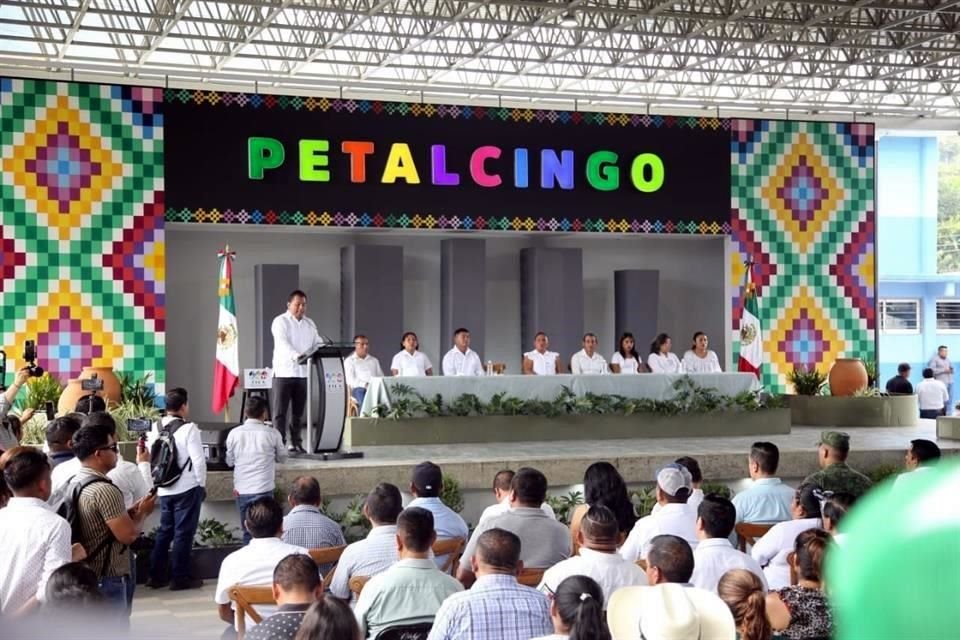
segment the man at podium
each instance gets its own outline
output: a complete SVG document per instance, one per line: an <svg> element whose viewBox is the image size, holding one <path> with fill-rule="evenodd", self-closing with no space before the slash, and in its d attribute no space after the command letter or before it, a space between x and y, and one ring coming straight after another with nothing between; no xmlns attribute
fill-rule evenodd
<svg viewBox="0 0 960 640"><path fill-rule="evenodd" d="M313 321L305 316L306 306L306 294L300 290L295 290L288 296L287 311L273 319L271 330L274 340L274 347L272 364L274 373L273 386L274 397L273 408L273 421L289 451L304 453L301 435L302 421L307 398L307 364L297 364L300 356L311 351L323 342ZM286 435L288 415L290 419L290 440L288 444Z"/></svg>

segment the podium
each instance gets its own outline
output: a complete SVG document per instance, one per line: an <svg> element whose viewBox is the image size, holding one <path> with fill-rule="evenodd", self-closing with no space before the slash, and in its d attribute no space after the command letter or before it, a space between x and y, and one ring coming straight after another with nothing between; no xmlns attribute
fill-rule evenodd
<svg viewBox="0 0 960 640"><path fill-rule="evenodd" d="M351 354L354 349L354 344L323 344L310 353L305 354L297 361L302 364L307 364L306 447L308 453L299 457L324 459L359 458L363 457L363 453L341 451L342 439L348 407L347 385L344 372L343 357ZM319 431L315 441L313 432L316 415ZM317 394L314 388L314 379L318 382Z"/></svg>

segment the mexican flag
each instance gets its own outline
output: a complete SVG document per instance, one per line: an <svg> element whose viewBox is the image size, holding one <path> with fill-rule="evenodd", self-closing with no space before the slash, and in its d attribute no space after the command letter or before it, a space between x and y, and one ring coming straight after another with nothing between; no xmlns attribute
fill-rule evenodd
<svg viewBox="0 0 960 640"><path fill-rule="evenodd" d="M759 380L763 359L762 336L756 290L752 275L753 262L749 262L747 266L746 280L744 288L742 317L740 323L740 345L738 370L742 372L750 372L755 374Z"/></svg>
<svg viewBox="0 0 960 640"><path fill-rule="evenodd" d="M232 263L235 254L227 247L218 253L219 263L219 314L218 329L212 398L212 408L215 413L224 411L238 384L239 374L238 335L232 280Z"/></svg>

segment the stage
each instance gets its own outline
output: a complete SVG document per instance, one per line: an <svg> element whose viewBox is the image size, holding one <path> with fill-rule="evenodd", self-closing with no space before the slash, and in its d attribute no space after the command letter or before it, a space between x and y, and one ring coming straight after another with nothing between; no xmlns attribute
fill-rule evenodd
<svg viewBox="0 0 960 640"><path fill-rule="evenodd" d="M780 446L781 456L779 475L784 478L801 478L816 470L816 446L822 427L793 427L790 434L774 435L631 439L594 441L496 442L456 445L378 446L363 447L364 459L322 461L292 458L278 468L278 486L285 487L297 476L307 474L315 476L328 496L356 495L367 492L378 482L388 481L404 489L409 485L410 467L424 460L432 460L458 481L463 490L488 490L493 476L499 469L532 466L546 473L553 494L569 485L581 483L585 467L598 460L609 460L617 466L628 483L650 483L656 469L682 455L692 455L698 459L707 479L713 481L732 481L746 477L746 460L750 445L756 440L769 440ZM861 427L847 429L851 436L850 464L864 472L881 465L902 466L904 453L911 439L922 438L936 441L946 455L960 454L960 440L936 440L934 420L920 420L917 427ZM207 486L210 500L232 500L232 473L210 471Z"/></svg>

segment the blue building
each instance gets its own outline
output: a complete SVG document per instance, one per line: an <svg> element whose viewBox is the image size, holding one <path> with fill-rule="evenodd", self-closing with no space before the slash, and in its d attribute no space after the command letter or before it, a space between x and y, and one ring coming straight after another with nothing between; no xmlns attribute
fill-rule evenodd
<svg viewBox="0 0 960 640"><path fill-rule="evenodd" d="M898 362L908 362L912 365L911 380L916 384L921 378L921 371L940 345L949 346L951 358L960 362L960 274L937 274L938 140L936 136L913 133L909 136L886 135L878 139L878 209L877 242L879 357L879 377L881 386L896 373Z"/></svg>

